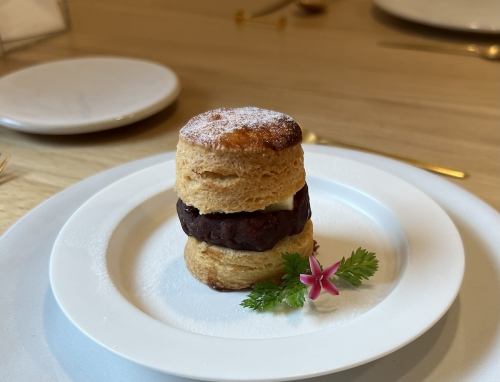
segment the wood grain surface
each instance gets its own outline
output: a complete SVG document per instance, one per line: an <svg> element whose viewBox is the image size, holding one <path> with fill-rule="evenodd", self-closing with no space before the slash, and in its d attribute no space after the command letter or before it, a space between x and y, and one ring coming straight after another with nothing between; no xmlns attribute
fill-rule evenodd
<svg viewBox="0 0 500 382"><path fill-rule="evenodd" d="M252 9L267 1L254 1L74 0L69 2L72 28L66 33L10 53L0 61L0 75L35 64L63 58L96 55L118 55L149 59L168 65L179 74L183 89L178 102L155 116L129 126L109 131L75 136L39 136L20 133L0 127L0 152L12 154L11 163L5 175L0 178L0 233L5 230L34 206L68 186L97 172L124 162L175 149L179 128L193 115L218 106L255 105L285 112L296 118L302 126L328 137L354 144L464 170L472 174L469 179L456 182L500 210L500 63L472 57L387 48L380 45L382 41L435 43L455 46L472 42L500 42L498 37L445 32L400 21L377 11L369 0L336 0L329 2L328 13L315 16L301 14L293 5L261 22L236 25L232 16L239 7ZM289 23L280 31L271 24L280 15L285 15Z"/></svg>

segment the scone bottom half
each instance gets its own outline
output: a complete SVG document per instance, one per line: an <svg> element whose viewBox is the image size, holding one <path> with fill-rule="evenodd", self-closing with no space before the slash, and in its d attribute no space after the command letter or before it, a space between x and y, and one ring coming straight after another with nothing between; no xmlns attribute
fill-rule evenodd
<svg viewBox="0 0 500 382"><path fill-rule="evenodd" d="M193 118L181 129L176 153L176 188L178 195L177 210L181 225L188 238L184 253L187 267L196 278L213 288L221 290L234 290L245 289L260 281L278 278L283 274L283 254L294 252L306 256L312 255L314 245L308 189L306 185L300 127L291 117L278 112L252 107L231 109L226 108L209 111Z"/></svg>

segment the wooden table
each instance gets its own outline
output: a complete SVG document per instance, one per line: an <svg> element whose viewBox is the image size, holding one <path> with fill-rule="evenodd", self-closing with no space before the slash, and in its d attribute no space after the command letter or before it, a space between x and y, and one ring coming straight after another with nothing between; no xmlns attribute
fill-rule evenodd
<svg viewBox="0 0 500 382"><path fill-rule="evenodd" d="M297 13L293 5L280 13L287 16L288 26L280 31L270 24L278 15L267 17L266 22L236 25L232 16L238 7L255 7L267 1L202 1L72 0L70 4L72 31L12 53L0 62L0 75L35 64L61 58L91 55L121 55L151 59L168 65L179 74L183 89L179 102L157 115L127 127L105 132L75 136L40 136L24 134L0 128L0 151L12 154L10 170L0 181L0 233L24 214L45 199L79 180L115 165L175 148L179 128L194 114L220 106L255 105L282 111L294 116L302 126L326 136L346 142L462 169L472 173L469 179L455 182L500 209L500 64L471 57L386 48L380 45L382 41L439 43L456 45L473 41L487 42L499 39L447 33L399 21L375 10L369 0L337 0L332 2L326 14L306 17Z"/></svg>

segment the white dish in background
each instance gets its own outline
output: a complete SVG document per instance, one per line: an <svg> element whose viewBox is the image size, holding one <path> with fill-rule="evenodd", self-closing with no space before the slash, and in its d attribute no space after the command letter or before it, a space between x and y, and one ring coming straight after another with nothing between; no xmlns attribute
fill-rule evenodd
<svg viewBox="0 0 500 382"><path fill-rule="evenodd" d="M30 67L11 73L0 78L0 125L25 132L41 134L73 134L93 132L117 127L132 123L152 115L169 105L176 99L180 91L179 81L174 72L165 66L148 61L128 58L108 57L90 57L55 61Z"/></svg>
<svg viewBox="0 0 500 382"><path fill-rule="evenodd" d="M315 153L306 153L306 163L316 237L320 244L320 261L329 264L359 246L376 251L380 261L380 270L366 286L357 290L344 290L338 299L327 296L301 310L286 314L256 313L238 306L246 292L224 293L213 291L193 278L184 265L182 253L186 238L179 225L175 212L176 197L173 187L175 166L173 160L142 170L109 186L84 203L66 223L56 240L51 257L50 276L53 292L63 311L78 328L104 347L132 361L171 374L207 380L227 381L288 380L315 376L350 368L381 357L412 341L436 323L454 301L462 280L464 260L460 237L450 219L438 205L418 189L392 175L354 161ZM317 348L329 343L331 348Z"/></svg>
<svg viewBox="0 0 500 382"><path fill-rule="evenodd" d="M484 33L500 33L500 1L496 0L374 0L375 4L383 10L396 16L411 21L436 27L469 32Z"/></svg>

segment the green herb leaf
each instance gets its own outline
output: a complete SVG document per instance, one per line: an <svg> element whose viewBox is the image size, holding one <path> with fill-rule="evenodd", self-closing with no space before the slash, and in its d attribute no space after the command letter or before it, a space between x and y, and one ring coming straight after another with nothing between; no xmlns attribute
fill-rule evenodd
<svg viewBox="0 0 500 382"><path fill-rule="evenodd" d="M240 304L241 306L255 310L260 311L270 310L274 308L281 303L281 286L271 282L265 281L267 282L260 282L255 284L250 294Z"/></svg>
<svg viewBox="0 0 500 382"><path fill-rule="evenodd" d="M292 279L298 279L299 275L306 273L310 273L309 266L309 261L308 257L304 257L297 253L284 253L282 256L284 263L284 269L285 273L282 280L286 281Z"/></svg>
<svg viewBox="0 0 500 382"><path fill-rule="evenodd" d="M309 265L308 258L304 257L297 253L285 253L281 256L283 257L285 274L283 276L280 284L276 284L268 281L256 283L247 298L242 301L240 305L244 307L259 311L271 310L284 303L293 308L298 308L304 305L305 298L304 296L308 288L300 282L299 277L300 273L309 273Z"/></svg>
<svg viewBox="0 0 500 382"><path fill-rule="evenodd" d="M335 275L340 278L348 282L354 286L360 286L363 280L368 280L378 269L378 260L373 252L370 252L365 249L360 247L355 251L352 252L349 258L342 257L340 265Z"/></svg>
<svg viewBox="0 0 500 382"><path fill-rule="evenodd" d="M286 303L289 307L294 308L298 308L303 307L305 300L305 295L307 291L307 286L301 283L297 276L297 280L291 280L287 282L282 290L281 301Z"/></svg>
<svg viewBox="0 0 500 382"><path fill-rule="evenodd" d="M281 256L283 257L285 273L282 278L282 283L281 302L286 304L292 308L299 308L303 306L305 301L305 294L307 291L307 286L301 283L299 279L300 274L310 273L309 266L309 259L297 253L285 253Z"/></svg>

